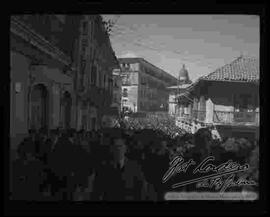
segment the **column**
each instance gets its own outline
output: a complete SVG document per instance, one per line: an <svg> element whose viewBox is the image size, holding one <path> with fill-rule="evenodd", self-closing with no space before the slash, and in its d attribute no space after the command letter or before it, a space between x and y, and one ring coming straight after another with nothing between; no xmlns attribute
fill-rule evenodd
<svg viewBox="0 0 270 217"><path fill-rule="evenodd" d="M184 117L184 110L185 108L183 104L181 104L180 107L180 117Z"/></svg>
<svg viewBox="0 0 270 217"><path fill-rule="evenodd" d="M60 88L59 84L55 83L54 83L52 87L52 119L52 128L55 128L59 127L61 114L60 101Z"/></svg>
<svg viewBox="0 0 270 217"><path fill-rule="evenodd" d="M188 107L188 117L190 118L192 114L192 104L189 104Z"/></svg>
<svg viewBox="0 0 270 217"><path fill-rule="evenodd" d="M206 117L205 122L208 123L213 123L214 107L214 105L211 99L209 97L206 101Z"/></svg>
<svg viewBox="0 0 270 217"><path fill-rule="evenodd" d="M192 118L197 118L198 104L198 100L199 99L195 98L193 100L193 107Z"/></svg>
<svg viewBox="0 0 270 217"><path fill-rule="evenodd" d="M81 128L81 118L82 114L81 109L81 103L79 100L77 107L77 125L76 126L77 130L80 130Z"/></svg>
<svg viewBox="0 0 270 217"><path fill-rule="evenodd" d="M72 92L71 95L72 99L71 112L71 124L70 122L71 128L77 129L76 128L76 111L77 113L76 104L76 98L75 93Z"/></svg>

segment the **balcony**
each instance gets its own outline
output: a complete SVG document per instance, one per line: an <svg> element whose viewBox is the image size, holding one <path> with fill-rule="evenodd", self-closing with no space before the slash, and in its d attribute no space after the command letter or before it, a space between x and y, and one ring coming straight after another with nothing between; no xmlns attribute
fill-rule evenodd
<svg viewBox="0 0 270 217"><path fill-rule="evenodd" d="M214 111L214 115L213 120L214 123L227 124L244 124L259 125L259 112L237 112L219 111Z"/></svg>
<svg viewBox="0 0 270 217"><path fill-rule="evenodd" d="M199 122L204 123L206 115L206 111L194 110L192 110L191 114L183 113L179 115L179 113L174 115L176 118L177 116L179 120L184 120L190 122L195 121L195 120Z"/></svg>

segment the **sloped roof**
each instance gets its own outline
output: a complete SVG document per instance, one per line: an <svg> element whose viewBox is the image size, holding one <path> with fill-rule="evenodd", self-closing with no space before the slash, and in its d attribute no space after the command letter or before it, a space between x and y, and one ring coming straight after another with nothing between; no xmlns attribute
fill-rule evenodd
<svg viewBox="0 0 270 217"><path fill-rule="evenodd" d="M201 80L222 81L228 81L249 82L255 82L259 81L259 60L253 57L240 56L240 57L230 63L223 66L219 68L213 72L207 75L200 78L198 79Z"/></svg>

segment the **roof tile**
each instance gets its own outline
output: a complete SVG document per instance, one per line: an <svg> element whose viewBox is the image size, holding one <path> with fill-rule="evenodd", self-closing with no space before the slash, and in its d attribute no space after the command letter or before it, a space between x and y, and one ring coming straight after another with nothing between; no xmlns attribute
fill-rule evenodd
<svg viewBox="0 0 270 217"><path fill-rule="evenodd" d="M259 81L259 60L255 58L251 57L247 57L241 56L229 64L224 65L223 67L219 68L213 72L206 76L201 77L200 80L224 81L238 81L251 82L255 82Z"/></svg>

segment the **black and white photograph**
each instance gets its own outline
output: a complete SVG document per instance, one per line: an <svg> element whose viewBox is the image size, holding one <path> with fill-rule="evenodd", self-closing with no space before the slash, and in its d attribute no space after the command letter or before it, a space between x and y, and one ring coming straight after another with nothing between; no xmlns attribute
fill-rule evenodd
<svg viewBox="0 0 270 217"><path fill-rule="evenodd" d="M230 201L244 201L253 202L259 200L260 122L260 16L248 14L94 14L29 13L11 15L9 32L10 54L10 83L9 150L10 154L9 177L9 201L48 202L98 202L125 201L177 202L193 200Z"/></svg>

